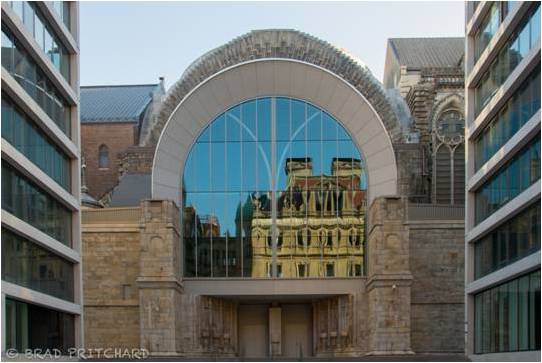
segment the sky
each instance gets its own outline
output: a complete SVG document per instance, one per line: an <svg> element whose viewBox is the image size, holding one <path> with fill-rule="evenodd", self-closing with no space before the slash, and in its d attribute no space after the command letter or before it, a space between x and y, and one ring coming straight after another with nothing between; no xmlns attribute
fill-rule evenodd
<svg viewBox="0 0 542 363"><path fill-rule="evenodd" d="M448 2L80 2L80 57L81 85L138 84L157 83L160 76L165 77L166 88L176 82L189 64L204 53L254 29L285 28L303 31L344 49L364 62L378 79L382 81L387 39L394 37L436 37L464 35L464 1Z"/></svg>

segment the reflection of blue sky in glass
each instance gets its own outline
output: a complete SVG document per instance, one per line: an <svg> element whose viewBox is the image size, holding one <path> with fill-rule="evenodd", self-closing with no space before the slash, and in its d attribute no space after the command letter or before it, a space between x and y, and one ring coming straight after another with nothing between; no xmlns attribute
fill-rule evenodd
<svg viewBox="0 0 542 363"><path fill-rule="evenodd" d="M248 195L257 191L267 195L272 189L273 161L271 144L275 141L275 152L276 170L275 189L279 193L287 188L286 162L288 158L300 158L309 157L312 161L312 175L331 175L333 158L347 158L362 159L357 148L344 128L331 116L320 109L303 101L279 97L275 101L276 109L275 140L273 138L271 116L272 98L264 98L248 101L235 106L216 118L202 133L191 150L186 165L183 179L186 196L185 206L194 206L198 215L215 215L220 223L221 236L229 231L231 235L236 233L235 219L237 208L246 201ZM363 173L360 183L361 189L366 189L366 177Z"/></svg>

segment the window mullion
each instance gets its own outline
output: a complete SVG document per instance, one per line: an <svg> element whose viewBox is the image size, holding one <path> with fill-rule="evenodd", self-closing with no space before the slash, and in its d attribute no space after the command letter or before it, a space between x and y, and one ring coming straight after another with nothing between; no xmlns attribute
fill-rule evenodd
<svg viewBox="0 0 542 363"><path fill-rule="evenodd" d="M272 96L271 101L271 197L272 201L271 208L271 215L272 221L271 225L272 247L272 279L277 277L277 230L276 226L277 222L277 211L276 188L275 175L276 177L276 157L275 153L276 147L276 98Z"/></svg>

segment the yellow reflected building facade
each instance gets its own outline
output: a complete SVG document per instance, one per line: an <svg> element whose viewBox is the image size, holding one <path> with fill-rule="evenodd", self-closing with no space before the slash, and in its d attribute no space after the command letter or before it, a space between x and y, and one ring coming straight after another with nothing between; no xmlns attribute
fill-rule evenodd
<svg viewBox="0 0 542 363"><path fill-rule="evenodd" d="M312 162L310 158L290 158L286 163L288 179L286 191L282 192L278 198L278 207L276 241L277 253L277 277L290 278L315 277L342 277L361 276L363 271L364 243L365 191L359 188L362 169L360 160L335 158L332 164L332 175L312 175ZM269 212L264 209L259 198L253 198L254 209L251 232L253 260L252 277L272 277L273 261L273 242L272 219Z"/></svg>

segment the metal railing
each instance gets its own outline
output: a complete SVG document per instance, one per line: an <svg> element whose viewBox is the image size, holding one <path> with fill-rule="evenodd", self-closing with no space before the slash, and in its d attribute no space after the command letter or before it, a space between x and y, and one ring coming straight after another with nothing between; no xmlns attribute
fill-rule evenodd
<svg viewBox="0 0 542 363"><path fill-rule="evenodd" d="M464 221L464 205L426 204L407 203L407 221L428 220L451 220Z"/></svg>

